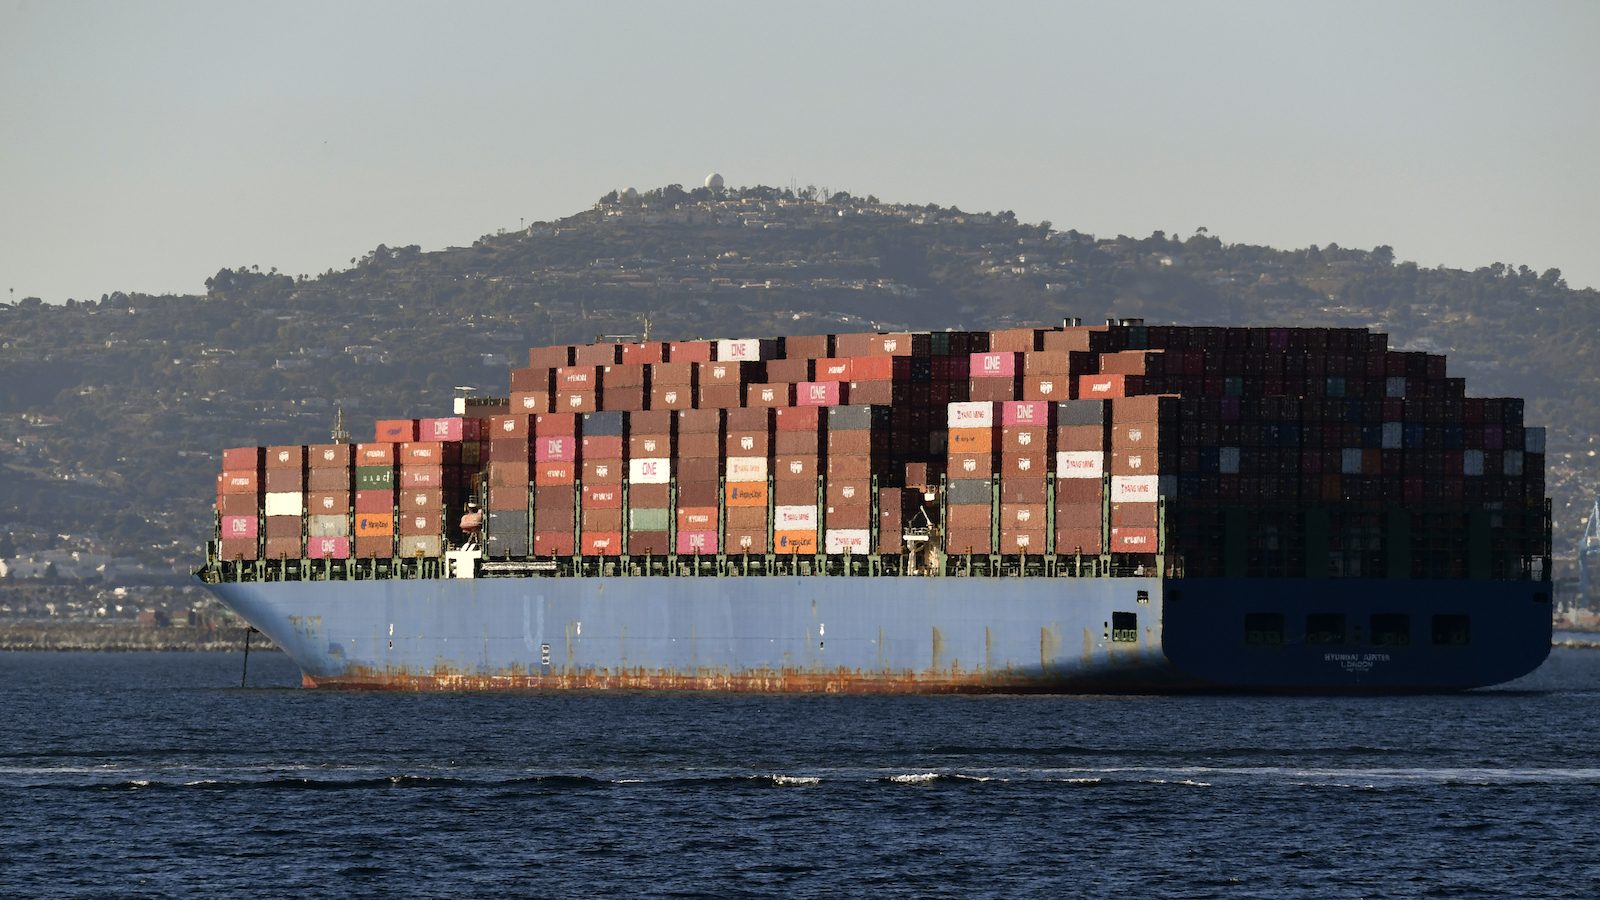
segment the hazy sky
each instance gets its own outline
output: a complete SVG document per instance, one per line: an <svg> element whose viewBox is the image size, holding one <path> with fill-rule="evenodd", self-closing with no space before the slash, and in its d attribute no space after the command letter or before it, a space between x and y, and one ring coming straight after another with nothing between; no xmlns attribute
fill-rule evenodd
<svg viewBox="0 0 1600 900"><path fill-rule="evenodd" d="M1393 245L1399 258L1470 268L1498 261L1562 270L1574 287L1600 284L1600 3L1360 2L1164 3L706 3L96 2L0 0L0 287L57 302L120 290L198 292L218 267L255 264L297 274L340 267L379 244L466 245L483 233L578 212L612 188L697 184L713 169L733 184L815 185L890 200L996 210L1104 236L1207 228L1227 243Z"/></svg>

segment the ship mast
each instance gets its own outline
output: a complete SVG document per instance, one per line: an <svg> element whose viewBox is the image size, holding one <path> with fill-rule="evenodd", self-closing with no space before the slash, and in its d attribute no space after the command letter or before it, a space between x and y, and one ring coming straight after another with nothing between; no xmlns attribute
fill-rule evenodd
<svg viewBox="0 0 1600 900"><path fill-rule="evenodd" d="M331 441L334 443L350 443L351 436L346 427L342 409L342 405L336 405L336 412L331 434Z"/></svg>

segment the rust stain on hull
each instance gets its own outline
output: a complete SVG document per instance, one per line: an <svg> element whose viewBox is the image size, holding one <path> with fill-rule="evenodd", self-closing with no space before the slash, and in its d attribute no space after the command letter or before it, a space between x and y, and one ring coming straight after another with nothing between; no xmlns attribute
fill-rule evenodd
<svg viewBox="0 0 1600 900"><path fill-rule="evenodd" d="M353 670L339 675L321 677L303 676L304 687L417 692L524 691L563 690L596 691L622 690L763 693L872 694L1049 693L1128 690L1134 685L1089 680L1028 676L1010 670L986 674L954 670L947 672L864 672L844 669L820 672L793 669L748 671L737 674L712 670L693 672L649 671L641 669L564 674L514 673L487 675L438 670L428 672Z"/></svg>

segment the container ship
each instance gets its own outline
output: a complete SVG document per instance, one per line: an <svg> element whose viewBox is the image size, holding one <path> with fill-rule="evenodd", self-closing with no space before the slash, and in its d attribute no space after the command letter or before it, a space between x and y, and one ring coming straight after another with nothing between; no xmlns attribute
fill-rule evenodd
<svg viewBox="0 0 1600 900"><path fill-rule="evenodd" d="M1148 326L1136 319L1089 326L1070 319L1059 327L714 340L606 342L533 348L501 398L458 398L450 416L377 420L372 442L225 449L217 482L216 532L198 576L224 604L287 651L307 686L426 690L585 688L849 692L1417 692L1461 690L1508 681L1536 669L1551 647L1551 516L1544 483L1544 429L1524 425L1522 400L1471 397L1440 355L1390 350L1386 335L1360 329Z"/></svg>

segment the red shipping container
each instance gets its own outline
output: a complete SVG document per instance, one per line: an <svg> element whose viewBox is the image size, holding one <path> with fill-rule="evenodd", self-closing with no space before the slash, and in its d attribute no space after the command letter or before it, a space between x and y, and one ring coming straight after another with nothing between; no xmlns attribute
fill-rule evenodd
<svg viewBox="0 0 1600 900"><path fill-rule="evenodd" d="M598 391L563 391L556 394L552 403L552 408L557 411L571 413L586 413L598 411L600 407L600 396Z"/></svg>
<svg viewBox="0 0 1600 900"><path fill-rule="evenodd" d="M818 359L814 361L813 370L813 376L816 381L835 381L848 382L854 380L851 358L840 359ZM882 357L883 362L888 362L892 357Z"/></svg>
<svg viewBox="0 0 1600 900"><path fill-rule="evenodd" d="M1074 555L1081 551L1085 555L1098 555L1101 550L1101 532L1098 526L1092 527L1062 527L1058 525L1055 544L1055 553L1063 555Z"/></svg>
<svg viewBox="0 0 1600 900"><path fill-rule="evenodd" d="M555 387L558 394L566 392L596 392L599 388L599 368L595 365L557 367L555 371Z"/></svg>
<svg viewBox="0 0 1600 900"><path fill-rule="evenodd" d="M666 343L659 341L647 341L642 343L632 344L624 344L622 348L622 362L628 365L650 363L657 363L666 361Z"/></svg>
<svg viewBox="0 0 1600 900"><path fill-rule="evenodd" d="M572 529L562 530L534 530L534 554L538 556L570 556L574 554L575 548L575 538Z"/></svg>
<svg viewBox="0 0 1600 900"><path fill-rule="evenodd" d="M414 441L418 439L417 433L418 423L416 419L390 419L386 420L378 420L375 425L375 432L374 441L380 443L394 443Z"/></svg>
<svg viewBox="0 0 1600 900"><path fill-rule="evenodd" d="M396 445L392 443L381 442L357 444L355 454L356 467L385 466L394 466L396 459Z"/></svg>
<svg viewBox="0 0 1600 900"><path fill-rule="evenodd" d="M222 468L226 470L255 470L264 467L266 448L261 447L226 448L222 452Z"/></svg>
<svg viewBox="0 0 1600 900"><path fill-rule="evenodd" d="M648 532L634 531L629 535L628 550L630 555L639 556L653 555L658 556L664 556L669 554L671 547L668 540L668 533L664 531L658 532Z"/></svg>
<svg viewBox="0 0 1600 900"><path fill-rule="evenodd" d="M822 425L821 406L798 406L776 409L774 413L774 426L776 431L809 431L820 432Z"/></svg>
<svg viewBox="0 0 1600 900"><path fill-rule="evenodd" d="M653 410L687 410L693 408L696 393L693 386L656 383L651 386L649 407Z"/></svg>
<svg viewBox="0 0 1600 900"><path fill-rule="evenodd" d="M750 384L746 390L746 403L748 407L771 408L781 408L793 406L795 399L795 388L794 384L778 383Z"/></svg>
<svg viewBox="0 0 1600 900"><path fill-rule="evenodd" d="M529 367L510 370L509 388L513 393L528 392L548 395L554 392L554 367Z"/></svg>
<svg viewBox="0 0 1600 900"><path fill-rule="evenodd" d="M394 492L383 490L368 490L366 491L356 491L354 495L354 508L357 513L380 514L392 512L395 505L396 496Z"/></svg>
<svg viewBox="0 0 1600 900"><path fill-rule="evenodd" d="M444 509L444 494L443 490L425 489L401 491L399 495L399 505L402 512L437 511Z"/></svg>
<svg viewBox="0 0 1600 900"><path fill-rule="evenodd" d="M352 494L347 491L316 491L307 494L305 505L306 515L331 515L347 513L352 507Z"/></svg>
<svg viewBox="0 0 1600 900"><path fill-rule="evenodd" d="M1143 392L1144 377L1135 375L1112 375L1079 375L1077 398L1087 399L1130 396Z"/></svg>
<svg viewBox="0 0 1600 900"><path fill-rule="evenodd" d="M667 343L667 359L673 363L696 362L710 362L712 358L714 343L709 341L677 341Z"/></svg>
<svg viewBox="0 0 1600 900"><path fill-rule="evenodd" d="M529 349L529 366L537 368L553 368L572 364L574 357L575 347L571 345L554 345Z"/></svg>
<svg viewBox="0 0 1600 900"><path fill-rule="evenodd" d="M224 537L221 541L221 558L228 561L253 561L259 558L259 546L256 538L230 538Z"/></svg>
<svg viewBox="0 0 1600 900"><path fill-rule="evenodd" d="M1147 553L1152 554L1157 552L1157 537L1155 528L1124 528L1112 527L1111 532L1110 551L1116 553Z"/></svg>
<svg viewBox="0 0 1600 900"><path fill-rule="evenodd" d="M578 415L574 413L565 411L558 411L549 413L532 416L530 426L530 436L535 435L542 437L555 436L577 436L578 430Z"/></svg>
<svg viewBox="0 0 1600 900"><path fill-rule="evenodd" d="M536 463L533 469L533 482L538 485L569 485L574 483L575 463L568 461L546 461Z"/></svg>
<svg viewBox="0 0 1600 900"><path fill-rule="evenodd" d="M591 556L621 556L623 547L621 531L585 531L582 536L581 554Z"/></svg>
<svg viewBox="0 0 1600 900"><path fill-rule="evenodd" d="M261 492L261 479L256 470L234 470L221 473L218 477L218 494L244 494L255 495Z"/></svg>

